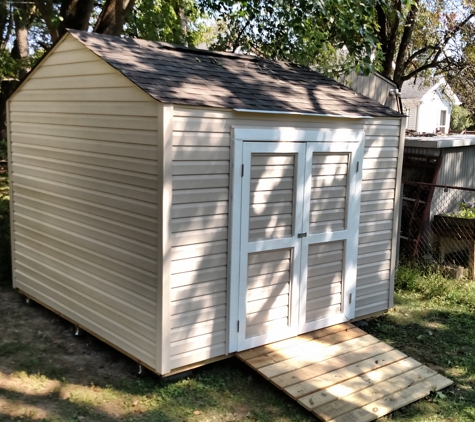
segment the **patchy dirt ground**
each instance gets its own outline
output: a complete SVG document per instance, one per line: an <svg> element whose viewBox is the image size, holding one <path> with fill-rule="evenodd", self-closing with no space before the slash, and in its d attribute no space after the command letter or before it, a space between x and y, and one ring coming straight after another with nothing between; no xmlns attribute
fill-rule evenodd
<svg viewBox="0 0 475 422"><path fill-rule="evenodd" d="M268 384L239 361L231 359L195 371L192 377L166 382L150 372L138 377L136 363L88 334L78 337L74 337L74 328L71 324L39 305L27 306L20 295L7 286L0 285L0 421L84 422L145 421L316 421L312 416L291 400Z"/></svg>

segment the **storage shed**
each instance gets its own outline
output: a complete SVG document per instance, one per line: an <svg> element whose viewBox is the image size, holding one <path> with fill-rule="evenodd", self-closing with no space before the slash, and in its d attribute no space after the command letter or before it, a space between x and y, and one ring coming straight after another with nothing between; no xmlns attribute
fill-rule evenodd
<svg viewBox="0 0 475 422"><path fill-rule="evenodd" d="M168 374L228 356L234 352L383 311L393 306L393 294L400 187L405 122L402 115L306 68L252 57L184 48L166 44L71 31L64 36L29 75L8 102L13 252L13 283L16 288L160 374Z"/></svg>

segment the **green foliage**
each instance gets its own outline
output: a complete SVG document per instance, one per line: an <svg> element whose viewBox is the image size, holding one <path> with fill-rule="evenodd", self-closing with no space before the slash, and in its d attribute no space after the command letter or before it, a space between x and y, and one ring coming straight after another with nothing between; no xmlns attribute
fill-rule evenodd
<svg viewBox="0 0 475 422"><path fill-rule="evenodd" d="M461 106L453 106L451 113L450 131L460 132L465 130L474 124L475 122L473 115L469 110Z"/></svg>
<svg viewBox="0 0 475 422"><path fill-rule="evenodd" d="M446 215L446 216L459 218L468 219L474 219L475 217L475 208L470 206L466 203L463 200L459 206L459 210L453 213L444 214Z"/></svg>
<svg viewBox="0 0 475 422"><path fill-rule="evenodd" d="M313 67L331 76L337 76L344 72L352 70L367 72L373 69L375 61L373 55L379 50L375 34L376 30L374 0L364 0L356 2L344 0L301 2L290 2L283 0L250 0L237 2L230 0L216 2L212 0L198 0L202 7L218 21L220 31L212 48L220 50L242 51L246 53L258 54L264 57L289 61Z"/></svg>
<svg viewBox="0 0 475 422"><path fill-rule="evenodd" d="M442 268L437 266L427 267L422 267L402 264L398 268L396 273L395 288L398 291L404 291L417 293L420 298L426 300L431 300L437 303L453 306L463 305L468 307L475 311L475 282L462 278L457 280L448 278L443 275Z"/></svg>
<svg viewBox="0 0 475 422"><path fill-rule="evenodd" d="M184 45L195 46L200 43L207 40L207 36L209 32L209 27L195 4L194 0L138 0L135 5L134 9L126 24L125 35L155 41L161 41Z"/></svg>

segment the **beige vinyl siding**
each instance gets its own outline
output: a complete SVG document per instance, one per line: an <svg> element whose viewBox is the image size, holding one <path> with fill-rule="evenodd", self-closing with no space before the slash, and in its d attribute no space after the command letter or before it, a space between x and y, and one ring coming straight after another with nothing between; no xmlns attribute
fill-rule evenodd
<svg viewBox="0 0 475 422"><path fill-rule="evenodd" d="M156 102L116 71L71 37L66 37L33 73L10 101L13 200L14 276L17 287L100 336L146 364L155 367L157 310L157 187L158 127Z"/></svg>
<svg viewBox="0 0 475 422"><path fill-rule="evenodd" d="M358 264L357 269L356 318L388 309L390 294L390 274L396 263L391 263L391 254L395 200L396 178L399 136L400 129L398 120L370 120L365 128L365 153L363 167L363 180L362 185Z"/></svg>
<svg viewBox="0 0 475 422"><path fill-rule="evenodd" d="M225 352L225 341L222 333L226 329L227 263L224 257L228 252L228 213L231 127L269 127L284 126L333 129L348 127L366 130L366 146L362 203L360 246L360 259L367 263L359 265L358 272L358 296L363 302L369 295L383 292L385 298L377 298L376 305L369 309L387 309L389 289L381 289L379 282L389 281L389 257L380 265L379 256L374 257L370 254L380 252L379 246L387 247L384 253L390 251L392 231L387 221L391 221L394 203L394 192L396 177L396 162L399 143L399 120L374 119L366 128L350 120L301 117L277 116L175 106L174 111L174 140L172 228L172 266L177 269L172 271L172 323L171 337L177 344L172 343L172 368L220 355ZM202 303L202 308L188 308L189 303ZM366 307L359 302L357 311L361 316Z"/></svg>
<svg viewBox="0 0 475 422"><path fill-rule="evenodd" d="M225 354L226 333L227 285L227 257L230 144L230 135L224 133L190 132L175 129L173 143L171 233L172 253L171 252L170 335L171 341L170 352L172 369Z"/></svg>

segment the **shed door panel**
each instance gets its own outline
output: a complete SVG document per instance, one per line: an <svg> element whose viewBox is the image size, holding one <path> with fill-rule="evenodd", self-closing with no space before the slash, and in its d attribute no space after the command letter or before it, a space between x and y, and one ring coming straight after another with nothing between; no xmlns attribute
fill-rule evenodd
<svg viewBox="0 0 475 422"><path fill-rule="evenodd" d="M251 154L251 163L250 201L249 222L249 241L275 239L292 236L292 225L294 201L295 155L289 154Z"/></svg>
<svg viewBox="0 0 475 422"><path fill-rule="evenodd" d="M299 310L298 306L299 294L297 283L300 270L300 240L297 234L302 225L303 193L303 182L305 162L305 144L281 143L265 143L245 142L243 146L243 159L244 169L242 177L241 207L241 243L239 297L239 351L297 335L299 326Z"/></svg>
<svg viewBox="0 0 475 422"><path fill-rule="evenodd" d="M266 252L249 253L248 260L246 311L246 339L266 334L273 331L288 327L290 323L290 317L291 267L292 251L288 249Z"/></svg>

